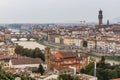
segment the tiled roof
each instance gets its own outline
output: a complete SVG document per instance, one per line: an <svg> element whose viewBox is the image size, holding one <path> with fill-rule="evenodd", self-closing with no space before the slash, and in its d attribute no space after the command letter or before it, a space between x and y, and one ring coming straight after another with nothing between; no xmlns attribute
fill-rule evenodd
<svg viewBox="0 0 120 80"><path fill-rule="evenodd" d="M61 55L65 58L67 58L76 57L76 53L72 52L60 52Z"/></svg>
<svg viewBox="0 0 120 80"><path fill-rule="evenodd" d="M56 53L55 56L56 59L58 59L62 58L62 55L60 53Z"/></svg>
<svg viewBox="0 0 120 80"><path fill-rule="evenodd" d="M19 56L16 58L11 59L13 65L17 65L28 64L38 64L42 63L42 60L39 58L35 58L25 57Z"/></svg>

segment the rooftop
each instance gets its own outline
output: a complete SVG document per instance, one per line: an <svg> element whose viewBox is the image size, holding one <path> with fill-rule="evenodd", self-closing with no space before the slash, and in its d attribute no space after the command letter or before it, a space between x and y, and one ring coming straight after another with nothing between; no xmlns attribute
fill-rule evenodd
<svg viewBox="0 0 120 80"><path fill-rule="evenodd" d="M21 56L16 57L18 58L12 58L11 61L13 65L17 65L28 64L39 64L43 62L40 58L33 58Z"/></svg>

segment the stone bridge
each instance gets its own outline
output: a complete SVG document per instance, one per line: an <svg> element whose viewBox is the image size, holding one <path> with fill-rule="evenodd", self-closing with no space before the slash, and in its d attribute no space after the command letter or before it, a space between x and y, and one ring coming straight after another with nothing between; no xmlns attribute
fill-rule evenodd
<svg viewBox="0 0 120 80"><path fill-rule="evenodd" d="M11 38L16 38L18 42L21 38L26 38L28 41L33 38L34 38L31 33L25 32L12 32L11 34Z"/></svg>

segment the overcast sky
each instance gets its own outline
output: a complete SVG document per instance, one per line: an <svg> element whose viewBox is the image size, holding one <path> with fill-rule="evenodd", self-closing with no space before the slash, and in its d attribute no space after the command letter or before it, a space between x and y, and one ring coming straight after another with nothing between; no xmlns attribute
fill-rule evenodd
<svg viewBox="0 0 120 80"><path fill-rule="evenodd" d="M120 0L0 0L0 23L65 23L77 23L84 20L87 22L98 22L98 12L100 8L103 10L104 20L105 22L107 19L111 19L110 20L115 18L120 17Z"/></svg>

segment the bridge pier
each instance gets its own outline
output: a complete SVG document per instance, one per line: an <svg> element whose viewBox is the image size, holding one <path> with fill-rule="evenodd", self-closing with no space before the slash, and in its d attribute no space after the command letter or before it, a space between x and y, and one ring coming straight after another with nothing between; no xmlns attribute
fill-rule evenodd
<svg viewBox="0 0 120 80"><path fill-rule="evenodd" d="M24 34L20 32L19 31L20 34L17 33L11 34L11 38L16 38L18 42L19 41L20 41L21 38L26 38L28 42L29 41L30 41L31 38L33 38L32 34L24 33Z"/></svg>
<svg viewBox="0 0 120 80"><path fill-rule="evenodd" d="M19 38L17 38L17 41L19 41Z"/></svg>
<svg viewBox="0 0 120 80"><path fill-rule="evenodd" d="M30 41L30 38L27 38L27 41Z"/></svg>

